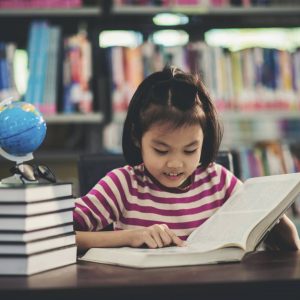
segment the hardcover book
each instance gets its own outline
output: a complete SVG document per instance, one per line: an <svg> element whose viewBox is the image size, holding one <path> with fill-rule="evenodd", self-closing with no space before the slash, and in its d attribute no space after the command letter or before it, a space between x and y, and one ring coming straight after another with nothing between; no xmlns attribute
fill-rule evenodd
<svg viewBox="0 0 300 300"><path fill-rule="evenodd" d="M7 254L21 254L28 255L53 249L71 245L76 244L75 235L76 233L72 232L67 234L48 238L45 238L29 242L0 242L0 255Z"/></svg>
<svg viewBox="0 0 300 300"><path fill-rule="evenodd" d="M57 236L69 233L74 231L73 224L73 222L72 222L64 224L50 227L36 230L26 231L0 231L0 242L29 242L41 239L46 238Z"/></svg>
<svg viewBox="0 0 300 300"><path fill-rule="evenodd" d="M8 254L4 255L0 255L0 275L30 275L42 272L48 270L76 263L77 248L76 245L68 246L34 254L30 255L14 255Z"/></svg>
<svg viewBox="0 0 300 300"><path fill-rule="evenodd" d="M55 212L47 213L43 214L31 215L25 217L23 216L4 216L4 215L0 217L0 231L28 231L41 229L54 226L61 225L67 223L73 222L73 209L66 209L68 210L63 210Z"/></svg>
<svg viewBox="0 0 300 300"><path fill-rule="evenodd" d="M31 202L62 197L71 196L72 194L72 183L66 183L44 184L29 184L25 185L17 184L6 184L0 183L0 203L3 202Z"/></svg>
<svg viewBox="0 0 300 300"><path fill-rule="evenodd" d="M0 202L0 217L3 215L25 216L53 212L68 209L74 208L75 204L75 198L68 196L70 197L64 197L44 200L40 201L30 202L23 202L25 201L15 202L10 201L4 202Z"/></svg>

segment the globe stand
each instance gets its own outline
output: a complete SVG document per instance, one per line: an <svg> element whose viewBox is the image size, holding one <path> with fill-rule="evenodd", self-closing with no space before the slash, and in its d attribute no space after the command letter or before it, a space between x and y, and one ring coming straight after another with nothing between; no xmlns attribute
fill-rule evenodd
<svg viewBox="0 0 300 300"><path fill-rule="evenodd" d="M33 158L33 154L31 153L28 154L23 156L17 156L9 154L0 147L0 155L9 160L12 161L16 162L16 165L19 165L26 161L32 160ZM36 183L39 181L26 181L23 177L21 180L21 175L17 174L15 174L11 176L3 179L0 182L2 184L17 184L32 183Z"/></svg>
<svg viewBox="0 0 300 300"><path fill-rule="evenodd" d="M32 154L40 145L45 137L47 127L42 115L31 103L27 103L23 101L12 101L11 97L0 102L0 155L9 160L14 161L17 165L17 169L15 173L20 173L4 179L0 183L26 184L29 183L38 183L38 180L28 181L23 177L32 178L23 173L28 171L23 162L34 159ZM24 155L23 153L29 153Z"/></svg>

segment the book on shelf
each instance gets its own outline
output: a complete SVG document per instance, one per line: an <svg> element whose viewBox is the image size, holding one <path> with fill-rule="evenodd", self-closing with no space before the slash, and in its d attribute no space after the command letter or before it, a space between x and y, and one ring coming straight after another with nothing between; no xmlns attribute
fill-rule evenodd
<svg viewBox="0 0 300 300"><path fill-rule="evenodd" d="M16 48L16 44L14 43L9 43L1 42L0 40L0 98L4 99L8 97L12 97L16 99L20 96L16 87L16 83L14 73L14 59Z"/></svg>
<svg viewBox="0 0 300 300"><path fill-rule="evenodd" d="M7 215L0 215L0 231L28 231L41 229L49 227L63 224L73 222L73 208L71 209L63 210L44 214L30 215L25 216Z"/></svg>
<svg viewBox="0 0 300 300"><path fill-rule="evenodd" d="M168 247L157 249L131 248L127 247L117 248L91 248L80 258L81 260L139 268L164 267L206 264L241 261L245 255L255 251L267 234L293 202L300 192L300 173L293 173L291 174L277 175L251 178L245 181L244 185L226 201L224 205L220 208L204 223L199 227L188 237L186 246L182 247Z"/></svg>
<svg viewBox="0 0 300 300"><path fill-rule="evenodd" d="M39 21L32 21L29 28L28 41L28 67L30 71L28 78L27 87L26 92L24 96L25 101L31 103L35 103L34 95L35 91L34 91L36 83L36 78L37 60L39 49L39 39L41 26L41 22Z"/></svg>
<svg viewBox="0 0 300 300"><path fill-rule="evenodd" d="M0 231L0 242L29 242L45 238L53 237L58 236L69 233L74 231L73 224L72 222L64 224L50 227L37 230L25 231Z"/></svg>
<svg viewBox="0 0 300 300"><path fill-rule="evenodd" d="M31 22L29 29L28 44L29 75L25 99L27 102L32 103L37 106L42 113L47 115L55 113L57 110L57 106L56 99L59 86L61 83L57 80L62 80L61 76L62 70L62 64L61 51L62 45L61 30L60 26L52 25L47 20L36 20Z"/></svg>
<svg viewBox="0 0 300 300"><path fill-rule="evenodd" d="M30 202L13 202L9 201L5 202L0 202L0 215L22 215L20 216L39 214L53 212L68 209L74 208L74 197L67 196L69 197L54 198L40 201Z"/></svg>
<svg viewBox="0 0 300 300"><path fill-rule="evenodd" d="M12 255L10 254L0 255L0 275L30 275L42 272L48 270L72 264L76 263L77 255L77 249L76 245L66 246L67 247L58 248L47 251L37 253L30 255Z"/></svg>
<svg viewBox="0 0 300 300"><path fill-rule="evenodd" d="M61 41L61 28L58 26L50 26L49 31L49 41L47 51L48 58L47 63L46 72L45 87L43 93L43 100L40 106L40 112L45 115L49 115L53 114L57 112L57 96L59 81L57 80L61 80L59 73L60 71L59 66L62 62L60 50L61 49L60 45Z"/></svg>
<svg viewBox="0 0 300 300"><path fill-rule="evenodd" d="M247 146L239 147L239 159L241 166L241 177L243 180L252 177L260 176L281 174L288 173L292 173L297 171L295 158L290 145L274 140L258 141L251 147Z"/></svg>
<svg viewBox="0 0 300 300"><path fill-rule="evenodd" d="M46 80L47 66L48 56L47 49L50 42L49 37L50 26L47 21L40 21L39 26L38 35L36 39L37 41L36 48L37 46L37 54L34 59L36 60L35 77L33 83L33 98L28 100L35 105L40 109L43 104L42 102L44 97L43 96ZM29 72L30 77L31 72Z"/></svg>
<svg viewBox="0 0 300 300"><path fill-rule="evenodd" d="M43 200L56 198L70 196L72 195L72 183L66 183L44 184L29 184L25 185L17 184L19 185L13 184L4 184L0 183L0 202L21 202L19 201L30 202L41 201Z"/></svg>
<svg viewBox="0 0 300 300"><path fill-rule="evenodd" d="M92 54L91 43L84 32L79 32L76 34L68 37L64 39L63 70L63 92L62 103L59 105L64 113L77 112L86 113L90 113L94 110L92 106L93 100L93 93L90 84L92 76Z"/></svg>
<svg viewBox="0 0 300 300"><path fill-rule="evenodd" d="M62 247L71 245L76 244L75 235L74 231L63 235L41 239L29 242L17 242L13 241L7 242L0 242L0 254L24 254L28 255L49 250Z"/></svg>

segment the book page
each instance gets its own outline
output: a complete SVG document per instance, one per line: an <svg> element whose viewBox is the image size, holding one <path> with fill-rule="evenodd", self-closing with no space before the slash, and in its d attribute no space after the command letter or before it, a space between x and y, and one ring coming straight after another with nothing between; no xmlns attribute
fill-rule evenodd
<svg viewBox="0 0 300 300"><path fill-rule="evenodd" d="M255 178L248 180L241 189L231 196L223 206L201 226L192 233L188 239L188 243L193 246L205 251L226 246L238 245L245 249L248 235L256 225L270 214L288 195L299 183L300 178L299 174L287 174L285 175L280 175Z"/></svg>
<svg viewBox="0 0 300 300"><path fill-rule="evenodd" d="M246 245L247 237L250 232L259 220L260 221L267 214L262 210L254 210L249 212L242 211L229 213L217 213L214 215L195 231L193 233L188 239L188 245L193 248L197 247L201 251L207 251L227 246L237 246L245 249Z"/></svg>

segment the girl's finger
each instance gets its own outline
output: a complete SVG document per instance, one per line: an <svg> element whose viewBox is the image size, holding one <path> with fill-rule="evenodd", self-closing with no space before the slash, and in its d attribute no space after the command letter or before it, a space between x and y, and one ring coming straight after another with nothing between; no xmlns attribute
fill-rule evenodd
<svg viewBox="0 0 300 300"><path fill-rule="evenodd" d="M156 242L157 246L158 247L160 248L164 246L163 242L161 238L160 231L163 231L160 229L152 229L151 232L151 236L154 240Z"/></svg>
<svg viewBox="0 0 300 300"><path fill-rule="evenodd" d="M166 226L168 225L162 224L160 226L161 230L159 232L161 239L164 245L164 246L168 246L169 245L172 243L172 239L169 234L170 233L166 232Z"/></svg>
<svg viewBox="0 0 300 300"><path fill-rule="evenodd" d="M148 248L154 249L158 247L158 245L154 238L149 234L148 233L145 237L144 244L146 244Z"/></svg>
<svg viewBox="0 0 300 300"><path fill-rule="evenodd" d="M165 231L170 237L172 239L172 243L178 246L184 246L184 241L182 240L178 237L176 235L173 231L169 229L169 227L165 224L163 224L165 229Z"/></svg>

